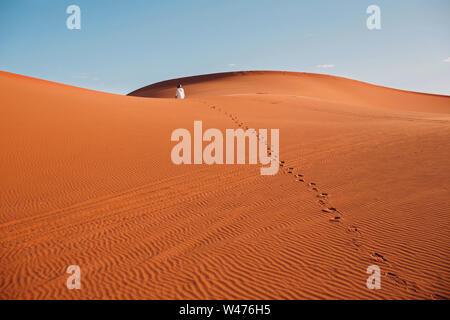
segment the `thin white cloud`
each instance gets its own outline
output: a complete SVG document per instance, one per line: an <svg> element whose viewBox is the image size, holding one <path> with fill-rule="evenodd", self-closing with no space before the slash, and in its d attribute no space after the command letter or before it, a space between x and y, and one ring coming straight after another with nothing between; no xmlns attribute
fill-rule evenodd
<svg viewBox="0 0 450 320"><path fill-rule="evenodd" d="M227 65L230 67L233 67L237 65L233 63L232 63Z"/></svg>
<svg viewBox="0 0 450 320"><path fill-rule="evenodd" d="M450 57L449 57L445 59L442 61L445 62L450 63Z"/></svg>
<svg viewBox="0 0 450 320"><path fill-rule="evenodd" d="M333 68L336 66L333 64L320 64L322 65L317 65L317 68L327 69L329 68Z"/></svg>

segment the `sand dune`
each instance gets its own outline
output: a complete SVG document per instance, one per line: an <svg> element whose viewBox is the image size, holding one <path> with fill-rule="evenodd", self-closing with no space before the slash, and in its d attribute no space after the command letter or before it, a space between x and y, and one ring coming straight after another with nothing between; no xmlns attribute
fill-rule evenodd
<svg viewBox="0 0 450 320"><path fill-rule="evenodd" d="M210 75L171 80L140 89L126 96L102 93L7 73L0 71L0 143L1 147L0 168L0 299L316 299L450 299L449 245L450 241L450 97L409 92L376 86L348 79L314 74L275 72L246 72ZM205 127L221 129L243 127L280 129L281 170L274 176L261 176L256 165L213 166L172 164L170 134L176 128L192 128L193 120L202 120ZM82 272L82 290L67 290L65 269L70 265L80 265ZM373 291L366 289L366 267L378 264L382 271L382 289ZM184 84L188 97L185 101L171 100L177 82Z"/></svg>
<svg viewBox="0 0 450 320"><path fill-rule="evenodd" d="M129 94L133 96L161 98L170 98L174 96L173 89L179 83L188 87L190 97L228 96L232 95L277 94L335 102L353 105L358 105L392 109L393 110L404 110L435 113L449 113L449 101L447 96L417 93L377 86L353 80L332 76L316 74L272 71L254 71L252 72L238 72L222 73L189 77L165 81L142 88Z"/></svg>

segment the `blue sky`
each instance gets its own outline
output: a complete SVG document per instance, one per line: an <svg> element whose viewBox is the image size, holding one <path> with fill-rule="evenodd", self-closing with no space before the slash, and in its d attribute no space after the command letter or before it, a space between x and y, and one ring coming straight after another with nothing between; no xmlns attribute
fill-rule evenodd
<svg viewBox="0 0 450 320"><path fill-rule="evenodd" d="M401 89L450 95L450 1L446 0L320 0L314 1L288 0L183 0L124 0L120 1L92 0L0 0L0 70L11 72L102 91L124 94L151 83L172 78L200 74L241 70L280 70L331 74ZM374 3L381 8L382 29L370 31L366 26L366 8ZM67 17L66 8L73 3L81 8L81 30L69 30L66 26Z"/></svg>

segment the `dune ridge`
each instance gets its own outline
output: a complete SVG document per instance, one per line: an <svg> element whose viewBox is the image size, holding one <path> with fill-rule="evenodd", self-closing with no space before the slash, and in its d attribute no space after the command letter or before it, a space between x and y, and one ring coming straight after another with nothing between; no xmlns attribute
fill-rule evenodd
<svg viewBox="0 0 450 320"><path fill-rule="evenodd" d="M192 76L184 77L161 81L141 88L133 91L127 95L134 96L142 96L151 97L151 95L144 95L152 92L150 91L157 88L174 88L178 83L183 83L191 85L208 81L221 80L225 78L230 78L238 76L259 75L282 75L294 77L304 77L341 80L353 83L396 91L402 93L423 94L428 96L447 97L446 95L442 95L397 89L379 85L371 84L356 80L343 77L324 74L318 74L302 72L282 71L257 70L255 71L240 71L216 73Z"/></svg>
<svg viewBox="0 0 450 320"><path fill-rule="evenodd" d="M449 215L450 211L449 186L450 97L406 92L378 87L351 80L320 75L267 72L252 72L174 80L138 90L135 97L107 94L0 72L1 120L0 248L1 268L0 299L394 299L448 299L450 295ZM194 120L201 120L209 128L280 128L280 173L271 178L259 175L259 166L174 166L170 160L170 133L177 128L191 128ZM66 289L66 267L73 264L80 265L82 272L82 290ZM372 291L366 288L367 266L378 264L382 271L382 290ZM181 102L171 98L177 81L184 84L189 98Z"/></svg>
<svg viewBox="0 0 450 320"><path fill-rule="evenodd" d="M165 98L173 98L173 91L177 84L181 83L187 88L191 97L245 94L276 94L291 95L314 98L332 102L389 108L394 109L438 113L449 113L448 96L400 90L366 83L359 81L336 76L295 72L273 71L242 71L240 72L231 72L202 75L175 79L160 82L135 90L127 95L131 96ZM428 104L430 108L424 108Z"/></svg>

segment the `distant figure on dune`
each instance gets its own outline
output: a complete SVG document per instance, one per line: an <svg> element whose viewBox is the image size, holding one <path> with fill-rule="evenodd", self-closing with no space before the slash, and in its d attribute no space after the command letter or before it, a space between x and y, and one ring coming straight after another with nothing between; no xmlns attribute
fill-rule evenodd
<svg viewBox="0 0 450 320"><path fill-rule="evenodd" d="M181 84L178 84L177 87L176 96L174 96L178 99L183 99L185 98L185 94L184 89L183 89Z"/></svg>

